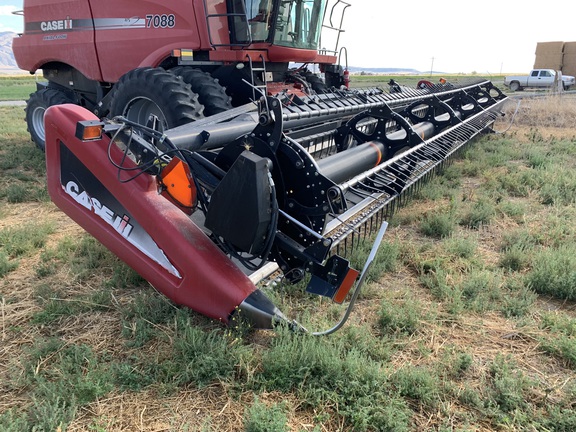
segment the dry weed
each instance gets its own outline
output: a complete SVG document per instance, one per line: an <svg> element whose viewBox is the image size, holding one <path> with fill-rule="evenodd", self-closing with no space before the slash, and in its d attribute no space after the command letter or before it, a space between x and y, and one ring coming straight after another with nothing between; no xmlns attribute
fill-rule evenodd
<svg viewBox="0 0 576 432"><path fill-rule="evenodd" d="M518 106L518 111L514 119L515 125L534 128L552 128L569 129L571 134L576 134L574 130L576 115L576 95L569 94L551 95L547 96L519 98L511 100L507 105L506 112L508 119L512 117Z"/></svg>

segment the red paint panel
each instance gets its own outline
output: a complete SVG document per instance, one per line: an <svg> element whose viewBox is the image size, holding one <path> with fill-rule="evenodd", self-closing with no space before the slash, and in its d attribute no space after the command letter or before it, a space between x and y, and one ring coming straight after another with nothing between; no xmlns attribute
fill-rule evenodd
<svg viewBox="0 0 576 432"><path fill-rule="evenodd" d="M87 78L102 81L96 52L91 14L88 0L77 1L43 0L26 0L24 22L24 33L22 37L18 37L13 40L13 51L19 67L24 70L35 71L47 63L56 61L65 63L74 67L84 74Z"/></svg>
<svg viewBox="0 0 576 432"><path fill-rule="evenodd" d="M115 82L128 71L143 66L156 66L170 55L173 49L183 48L196 50L201 47L201 39L199 31L206 32L205 27L198 29L196 14L205 22L203 3L198 1L182 1L146 0L142 1L124 0L90 0L94 21L96 43L104 81Z"/></svg>

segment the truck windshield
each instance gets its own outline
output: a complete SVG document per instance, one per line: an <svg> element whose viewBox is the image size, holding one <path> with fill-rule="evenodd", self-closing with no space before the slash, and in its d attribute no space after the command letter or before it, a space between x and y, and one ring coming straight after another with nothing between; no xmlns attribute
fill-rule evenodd
<svg viewBox="0 0 576 432"><path fill-rule="evenodd" d="M274 44L283 46L307 49L317 49L321 30L322 21L326 4L326 0L280 0L275 27Z"/></svg>

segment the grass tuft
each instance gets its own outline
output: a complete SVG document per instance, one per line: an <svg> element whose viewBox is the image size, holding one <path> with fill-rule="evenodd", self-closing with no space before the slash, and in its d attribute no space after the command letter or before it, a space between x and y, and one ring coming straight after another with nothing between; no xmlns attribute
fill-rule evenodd
<svg viewBox="0 0 576 432"><path fill-rule="evenodd" d="M134 296L133 302L123 308L123 319L122 334L127 340L127 346L134 348L143 346L161 333L161 325L167 324L173 321L179 313L179 309L169 300L157 292L147 291L143 291Z"/></svg>
<svg viewBox="0 0 576 432"><path fill-rule="evenodd" d="M576 300L576 246L572 245L567 245L557 248L546 248L536 253L532 265L532 270L526 274L526 284L538 293L552 296L559 299L572 300Z"/></svg>
<svg viewBox="0 0 576 432"><path fill-rule="evenodd" d="M178 320L178 329L177 337L174 342L174 350L170 359L163 362L161 367L165 374L165 378L171 379L178 385L191 383L201 387L216 381L229 381L236 377L246 377L246 371L243 366L250 364L252 360L253 352L244 345L234 339L230 340L224 336L224 332L219 330L204 331L194 325L180 313Z"/></svg>
<svg viewBox="0 0 576 432"><path fill-rule="evenodd" d="M346 350L344 345L336 340L320 339L304 335L281 332L269 350L262 354L262 371L257 378L262 388L284 392L296 392L303 402L320 410L325 410L328 406L336 407L338 414L342 416L353 430L363 431L374 430L407 430L409 417L405 403L397 398L394 394L381 370L381 364L371 359L355 349Z"/></svg>
<svg viewBox="0 0 576 432"><path fill-rule="evenodd" d="M67 425L73 420L79 407L94 401L110 392L114 386L113 377L106 363L101 361L88 345L68 345L62 340L55 338L45 339L41 338L35 341L34 345L28 349L22 363L23 372L13 384L30 392L32 396L30 405L26 408L28 421L33 426L32 430L66 430Z"/></svg>
<svg viewBox="0 0 576 432"><path fill-rule="evenodd" d="M541 339L541 345L544 351L566 362L567 367L576 370L576 337L572 337L564 335L559 335L554 337L543 339Z"/></svg>
<svg viewBox="0 0 576 432"><path fill-rule="evenodd" d="M110 291L99 290L85 296L68 296L64 290L57 290L49 285L40 285L36 292L38 302L42 309L38 312L34 314L32 321L37 324L44 325L51 323L58 320L63 317L70 317L85 313L101 311L108 311L112 309L112 297Z"/></svg>
<svg viewBox="0 0 576 432"><path fill-rule="evenodd" d="M425 406L434 407L438 405L441 391L441 384L439 379L434 372L424 367L410 366L404 366L393 374L390 379L393 384L397 389L400 395L418 402Z"/></svg>
<svg viewBox="0 0 576 432"><path fill-rule="evenodd" d="M286 408L284 404L272 404L270 407L257 399L256 397L253 404L245 410L244 417L244 432L280 432L289 430L287 425L288 419L286 413Z"/></svg>
<svg viewBox="0 0 576 432"><path fill-rule="evenodd" d="M439 269L432 272L427 272L420 277L420 281L425 287L429 289L434 297L442 301L447 311L451 314L456 315L462 312L465 307L465 303L461 289L458 287L450 283L448 276L443 270Z"/></svg>
<svg viewBox="0 0 576 432"><path fill-rule="evenodd" d="M547 171L545 181L540 190L540 197L541 203L546 205L565 206L576 203L576 174L574 171L573 167L568 168L563 168Z"/></svg>
<svg viewBox="0 0 576 432"><path fill-rule="evenodd" d="M478 243L476 240L465 237L458 236L454 236L446 240L445 245L447 251L453 254L458 257L465 259L470 259L474 257L476 250L477 252Z"/></svg>
<svg viewBox="0 0 576 432"><path fill-rule="evenodd" d="M473 229L477 229L484 225L489 224L495 215L496 213L494 205L489 199L481 199L476 202L461 216L459 221L460 225Z"/></svg>
<svg viewBox="0 0 576 432"><path fill-rule="evenodd" d="M449 212L442 212L438 213L427 214L424 218L420 225L420 231L425 235L434 238L445 238L449 236L453 233L456 226L456 222L454 216Z"/></svg>
<svg viewBox="0 0 576 432"><path fill-rule="evenodd" d="M538 295L529 287L524 284L522 278L512 279L505 282L503 296L499 304L499 309L506 318L515 317L522 317L529 314L538 297Z"/></svg>
<svg viewBox="0 0 576 432"><path fill-rule="evenodd" d="M369 283L377 280L383 274L394 270L397 266L400 253L400 248L398 244L394 242L389 242L385 239L382 243L379 250L365 279L365 283L369 284ZM352 267L361 270L363 267L372 247L372 242L368 240L364 240L357 245L349 259Z"/></svg>
<svg viewBox="0 0 576 432"><path fill-rule="evenodd" d="M18 262L10 259L9 257L4 251L0 250L0 277L2 277L15 270L18 266Z"/></svg>
<svg viewBox="0 0 576 432"><path fill-rule="evenodd" d="M528 378L518 369L513 361L509 358L498 354L489 367L492 389L491 388L492 397L499 409L505 412L511 412L515 410L521 410L525 408L527 403L526 394L532 384Z"/></svg>
<svg viewBox="0 0 576 432"><path fill-rule="evenodd" d="M395 301L391 303L386 300L382 302L379 312L379 324L381 329L384 333L396 335L403 334L410 335L415 333L419 328L424 318L423 308L420 302L410 299L405 299L403 302Z"/></svg>
<svg viewBox="0 0 576 432"><path fill-rule="evenodd" d="M5 228L0 230L0 252L2 252L10 258L20 257L27 254L37 251L43 248L49 235L54 232L54 228L52 224L48 223L41 224L37 223L31 223L23 226Z"/></svg>

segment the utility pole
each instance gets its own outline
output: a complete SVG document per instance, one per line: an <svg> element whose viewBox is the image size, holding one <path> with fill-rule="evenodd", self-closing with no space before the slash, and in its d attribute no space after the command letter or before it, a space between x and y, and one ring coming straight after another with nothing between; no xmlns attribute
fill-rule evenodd
<svg viewBox="0 0 576 432"><path fill-rule="evenodd" d="M432 77L433 69L434 61L434 57L432 57L431 60L430 76L431 77Z"/></svg>

